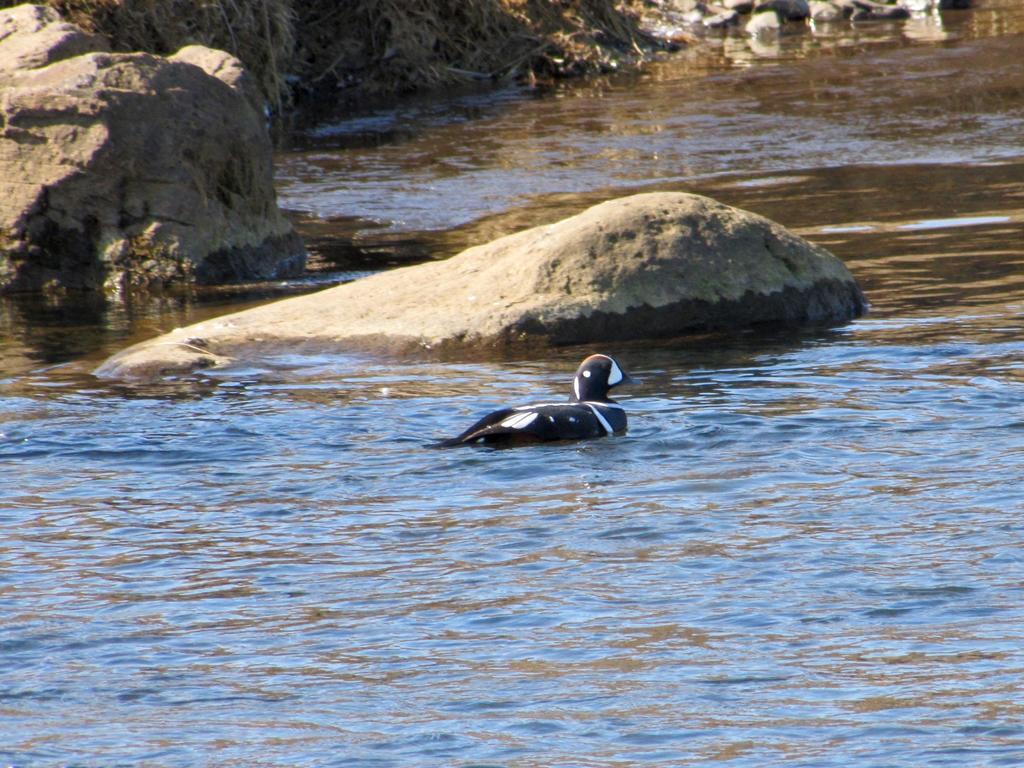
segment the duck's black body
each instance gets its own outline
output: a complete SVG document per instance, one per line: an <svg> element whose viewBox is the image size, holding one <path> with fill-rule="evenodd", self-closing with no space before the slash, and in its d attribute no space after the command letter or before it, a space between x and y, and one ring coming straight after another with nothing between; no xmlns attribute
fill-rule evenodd
<svg viewBox="0 0 1024 768"><path fill-rule="evenodd" d="M626 414L620 405L608 397L610 387L631 381L614 359L605 355L593 355L583 360L573 380L572 395L569 402L558 404L547 403L502 409L485 416L458 436L436 443L435 447L450 447L467 444L510 444L582 439L624 432L627 426Z"/></svg>

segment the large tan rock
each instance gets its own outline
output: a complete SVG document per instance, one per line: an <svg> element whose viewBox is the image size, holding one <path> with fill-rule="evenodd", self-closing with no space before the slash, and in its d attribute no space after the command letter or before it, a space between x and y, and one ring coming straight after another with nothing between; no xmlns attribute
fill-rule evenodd
<svg viewBox="0 0 1024 768"><path fill-rule="evenodd" d="M102 51L104 41L63 22L48 7L22 6L0 11L0 292L55 287L116 291L128 285L157 285L193 281L210 283L287 276L302 271L305 249L276 204L270 141L257 96L236 59L222 52L191 45L170 59L141 53L118 54Z"/></svg>
<svg viewBox="0 0 1024 768"><path fill-rule="evenodd" d="M867 303L848 270L837 258L767 219L700 196L678 193L640 194L603 203L564 221L523 231L467 250L449 260L393 270L307 296L292 298L194 325L127 349L107 361L96 373L107 376L148 376L221 363L248 350L307 342L347 349L468 351L505 350L537 344L562 344L669 337L700 329L745 326L760 323L835 323L861 315Z"/></svg>
<svg viewBox="0 0 1024 768"><path fill-rule="evenodd" d="M101 36L88 33L72 24L64 23L58 13L48 6L26 4L0 11L0 72L10 73L18 70L42 67L63 59L91 52L110 51L108 42Z"/></svg>

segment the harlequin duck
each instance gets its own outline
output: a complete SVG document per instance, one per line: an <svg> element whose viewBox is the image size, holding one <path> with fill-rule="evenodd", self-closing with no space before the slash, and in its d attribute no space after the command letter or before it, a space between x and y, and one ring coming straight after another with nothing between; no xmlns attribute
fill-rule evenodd
<svg viewBox="0 0 1024 768"><path fill-rule="evenodd" d="M588 356L579 367L572 382L572 393L569 402L557 404L538 404L502 409L485 416L458 436L433 444L434 447L451 447L466 444L511 444L589 438L624 432L627 426L627 417L622 407L608 397L609 388L634 381L613 358L602 354Z"/></svg>

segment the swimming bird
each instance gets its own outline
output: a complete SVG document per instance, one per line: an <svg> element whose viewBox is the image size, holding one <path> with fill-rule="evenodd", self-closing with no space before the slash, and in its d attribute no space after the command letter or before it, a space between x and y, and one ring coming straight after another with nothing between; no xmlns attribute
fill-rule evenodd
<svg viewBox="0 0 1024 768"><path fill-rule="evenodd" d="M513 444L589 438L625 432L627 425L627 417L622 407L608 396L610 388L634 381L611 356L595 353L582 361L573 379L570 400L565 403L542 403L502 409L485 416L457 436L434 443L433 447L451 447L467 444Z"/></svg>

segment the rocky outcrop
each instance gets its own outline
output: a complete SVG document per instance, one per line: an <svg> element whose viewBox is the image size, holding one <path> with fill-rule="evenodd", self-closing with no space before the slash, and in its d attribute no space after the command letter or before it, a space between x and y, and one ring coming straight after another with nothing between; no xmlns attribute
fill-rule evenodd
<svg viewBox="0 0 1024 768"><path fill-rule="evenodd" d="M906 19L915 13L969 8L972 0L716 0L667 0L662 5L664 14L671 20L689 25L695 29L717 29L740 24L742 16L748 15L744 29L750 35L773 35L781 31L794 32L807 27L803 22L808 19L822 23L877 21L890 21Z"/></svg>
<svg viewBox="0 0 1024 768"><path fill-rule="evenodd" d="M43 67L60 60L87 53L109 51L107 40L101 36L88 33L74 25L63 22L57 12L47 6L31 5L21 5L0 11L0 72L8 74L13 71Z"/></svg>
<svg viewBox="0 0 1024 768"><path fill-rule="evenodd" d="M449 260L397 269L306 296L288 299L184 328L118 353L96 372L102 376L143 377L220 364L246 350L310 342L349 350L506 351L538 344L566 344L669 337L712 328L742 327L762 323L837 323L862 314L867 304L848 270L836 257L765 218L698 195L652 192L602 203L564 221L523 231L465 251Z"/></svg>
<svg viewBox="0 0 1024 768"><path fill-rule="evenodd" d="M835 4L853 21L895 20L910 18L910 12L905 6L888 4L871 0L838 0Z"/></svg>
<svg viewBox="0 0 1024 768"><path fill-rule="evenodd" d="M222 52L192 45L171 57L108 53L104 40L65 23L48 7L26 5L0 11L0 291L58 288L117 291L132 285L160 286L192 281L209 283L288 276L302 271L305 255L300 239L277 207L272 175L271 146L257 92L236 59Z"/></svg>

